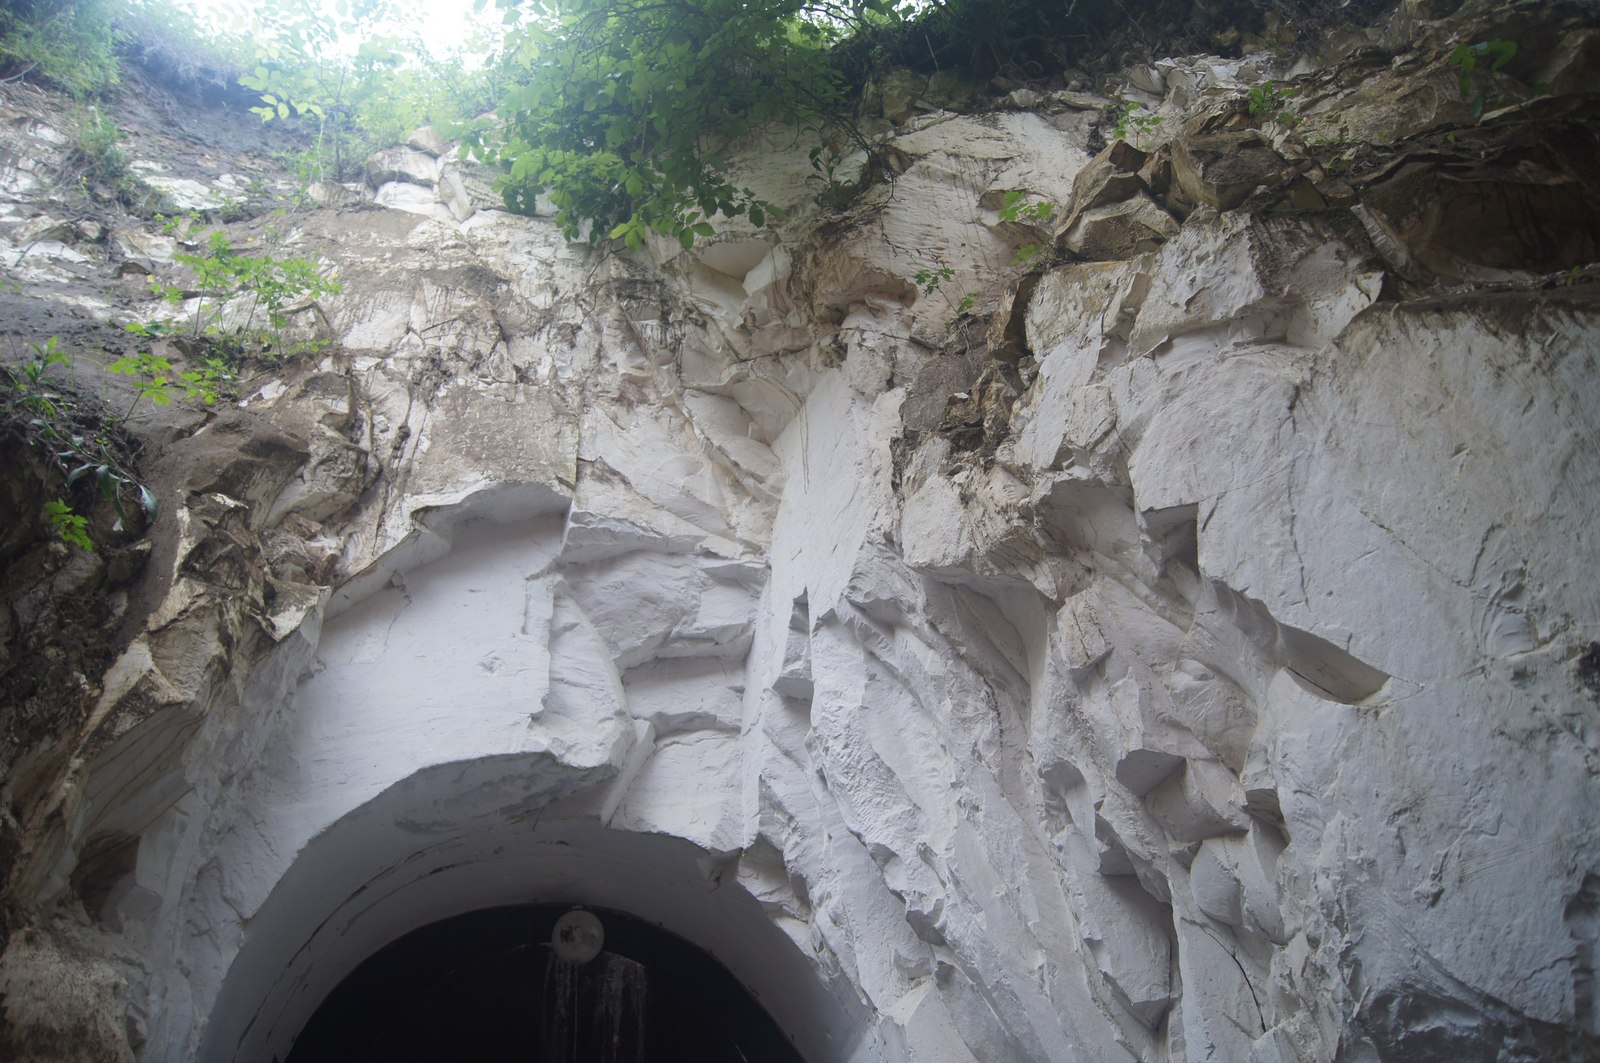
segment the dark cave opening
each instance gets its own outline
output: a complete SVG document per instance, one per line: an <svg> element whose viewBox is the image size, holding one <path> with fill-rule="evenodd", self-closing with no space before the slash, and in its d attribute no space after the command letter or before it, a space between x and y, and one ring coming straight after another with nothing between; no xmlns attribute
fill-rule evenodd
<svg viewBox="0 0 1600 1063"><path fill-rule="evenodd" d="M590 908L604 927L604 951L586 963L569 963L554 954L551 943L556 922L571 906L542 904L484 909L437 922L410 932L367 958L326 997L296 1040L286 1063L365 1060L406 1061L472 1060L535 1063L635 1063L685 1060L719 1063L802 1060L785 1035L740 982L712 956L665 930L620 912Z"/></svg>

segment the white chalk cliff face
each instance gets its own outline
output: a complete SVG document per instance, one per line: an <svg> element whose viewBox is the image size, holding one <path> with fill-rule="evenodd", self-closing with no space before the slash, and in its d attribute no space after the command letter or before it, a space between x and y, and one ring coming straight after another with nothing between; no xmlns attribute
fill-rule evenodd
<svg viewBox="0 0 1600 1063"><path fill-rule="evenodd" d="M1446 197L1317 169L1293 144L1403 121L1400 138L1462 120L1450 70L1337 67L1302 98L1299 128L1251 128L1234 102L1260 73L1249 64L1183 59L1141 71L1133 82L1167 117L1144 151L1090 149L1097 102L1068 92L990 114L921 113L896 128L891 169L838 217L815 213L803 150L753 148L745 180L795 213L782 229L729 231L697 251L602 257L565 244L550 223L493 210L480 176L427 138L372 162L373 209L303 217L292 244L338 265L346 290L320 306L338 354L260 387L243 405L295 442L187 495L169 596L108 679L103 705L151 705L82 770L69 823L35 878L37 899L69 898L84 854L137 838L137 855L71 937L102 977L66 1006L49 993L63 946L24 933L5 958L9 1010L120 1017L139 1060L281 1058L324 995L375 949L428 922L500 903L563 901L619 908L680 933L728 965L812 1061L1536 1059L1600 1045L1600 679L1582 665L1599 628L1600 308L1592 281L1552 286L1502 253L1518 236L1480 218L1478 242L1455 235ZM224 532L301 566L235 617L195 557ZM1527 169L1472 176L1508 218L1546 188ZM1062 208L1042 231L998 219L1000 196L1015 188ZM1018 281L1017 246L1055 240L1065 260ZM940 264L953 274L928 294L910 278ZM1426 81L1434 111L1394 102ZM967 291L984 317L950 322Z"/></svg>

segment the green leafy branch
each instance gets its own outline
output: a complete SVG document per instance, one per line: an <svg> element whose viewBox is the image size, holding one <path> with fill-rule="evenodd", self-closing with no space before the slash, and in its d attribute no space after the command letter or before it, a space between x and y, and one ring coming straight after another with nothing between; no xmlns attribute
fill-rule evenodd
<svg viewBox="0 0 1600 1063"><path fill-rule="evenodd" d="M19 366L0 367L0 371L6 375L9 388L8 402L21 407L37 416L52 419L59 415L53 391L45 377L53 367L64 366L71 370L73 363L69 356L58 348L58 337L53 336L44 344L30 344L34 357Z"/></svg>
<svg viewBox="0 0 1600 1063"><path fill-rule="evenodd" d="M1019 190L1008 190L1003 196L999 217L999 221L1038 226L1047 225L1054 219L1057 207L1055 203L1045 200L1029 201L1025 193ZM1011 263L1013 267L1032 269L1049 251L1048 243L1026 242L1017 249Z"/></svg>
<svg viewBox="0 0 1600 1063"><path fill-rule="evenodd" d="M200 367L171 375L172 365L168 359L147 351L117 359L107 366L108 372L134 378L136 394L121 419L125 424L141 399L148 399L156 406L167 406L177 394L189 401L205 405L215 405L223 390L233 382L234 374L224 360L218 357L207 358ZM128 326L128 330L148 335L150 330L143 326Z"/></svg>
<svg viewBox="0 0 1600 1063"><path fill-rule="evenodd" d="M1470 100L1473 118L1481 118L1496 88L1494 76L1514 58L1518 50L1517 43L1507 40L1490 40L1457 46L1446 61L1458 71L1458 86L1462 100Z"/></svg>
<svg viewBox="0 0 1600 1063"><path fill-rule="evenodd" d="M1056 203L1044 200L1029 202L1025 193L1019 190L1009 190L1004 194L998 220L1005 222L1019 222L1027 224L1047 224L1053 219L1056 211Z"/></svg>
<svg viewBox="0 0 1600 1063"><path fill-rule="evenodd" d="M1130 134L1135 147L1139 147L1145 136L1153 135L1163 122L1163 117L1150 111L1140 102L1118 98L1105 108L1114 117L1113 134L1116 140L1130 140Z"/></svg>
<svg viewBox="0 0 1600 1063"><path fill-rule="evenodd" d="M146 519L154 521L160 509L154 493L117 459L113 445L106 434L65 434L52 424L43 430L44 438L55 445L54 458L59 468L66 472L66 485L69 490L81 480L89 479L95 484L101 497L111 504L116 515L111 531L120 533L128 526L128 512L123 501L125 493L132 493ZM86 517L73 521L70 509L63 500L56 500L61 504L51 513L47 504L47 518L57 529L64 540L82 546L82 542L72 537L75 531L82 531L86 525Z"/></svg>
<svg viewBox="0 0 1600 1063"><path fill-rule="evenodd" d="M943 285L954 278L956 272L947 265L940 264L919 269L913 276L913 281L922 297L926 298L938 292L952 310L952 322L970 312L978 297L978 292L967 292L959 302L953 302L947 292L942 289Z"/></svg>
<svg viewBox="0 0 1600 1063"><path fill-rule="evenodd" d="M953 278L954 270L950 267L942 265L935 267L926 267L917 271L913 276L913 280L922 296L927 297L937 291L944 282Z"/></svg>
<svg viewBox="0 0 1600 1063"><path fill-rule="evenodd" d="M51 337L46 343L31 345L34 357L18 366L0 366L0 401L10 421L19 425L26 439L59 471L69 492L80 483L92 482L102 498L111 504L117 516L112 531L122 531L129 520L124 498L131 495L148 519L154 519L158 509L155 496L124 462L103 423L100 431L75 431L74 424L85 419L69 389L74 366L72 358L59 348L58 337ZM76 512L65 498L56 498L45 503L42 517L63 541L89 551L94 547L88 532L88 518ZM65 387L50 375L57 366L66 368L70 380Z"/></svg>
<svg viewBox="0 0 1600 1063"><path fill-rule="evenodd" d="M279 359L305 351L305 345L289 345L284 334L293 304L339 292L343 288L334 278L324 275L317 263L303 258L275 258L269 255L240 254L226 233L215 229L204 235L197 251L176 253L173 260L190 271L193 281L186 287L152 280L150 289L164 300L175 305L195 299L189 326L194 337L230 338L259 343L263 351L271 350ZM223 310L233 301L248 299L243 323L229 332L220 327ZM265 320L267 332L253 332L259 315ZM150 325L129 329L143 335L150 335Z"/></svg>
<svg viewBox="0 0 1600 1063"><path fill-rule="evenodd" d="M1287 106L1287 101L1296 94L1297 90L1293 88L1281 88L1272 81L1268 80L1250 89L1246 96L1248 114L1252 117L1266 117L1271 121L1290 127L1294 126L1299 120L1299 116Z"/></svg>
<svg viewBox="0 0 1600 1063"><path fill-rule="evenodd" d="M1048 245L1029 242L1022 245L1016 251L1010 264L1015 268L1030 270L1049 253Z"/></svg>
<svg viewBox="0 0 1600 1063"><path fill-rule="evenodd" d="M61 499L54 499L47 502L44 507L44 516L47 522L57 533L61 540L89 552L93 551L93 543L87 532L87 517L75 512L68 503Z"/></svg>

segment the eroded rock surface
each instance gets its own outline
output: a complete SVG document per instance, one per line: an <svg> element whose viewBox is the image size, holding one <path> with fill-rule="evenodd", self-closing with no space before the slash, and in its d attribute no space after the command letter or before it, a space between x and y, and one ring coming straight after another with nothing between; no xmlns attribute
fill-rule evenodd
<svg viewBox="0 0 1600 1063"><path fill-rule="evenodd" d="M750 152L746 180L794 215L782 229L729 229L702 250L603 257L565 244L549 223L495 210L483 178L430 132L371 160L362 206L297 215L286 245L337 267L345 288L306 315L335 344L317 361L258 376L233 408L164 450L173 530L150 559L155 604L95 692L94 710L26 830L8 895L29 920L0 958L7 1021L29 1058L250 1059L282 1055L323 994L372 950L419 924L477 907L539 899L623 907L712 949L814 1060L1311 1060L1579 1058L1600 1051L1594 986L1600 892L1596 651L1600 594L1586 576L1600 496L1600 309L1592 279L1596 159L1539 132L1554 122L1593 138L1593 49L1564 43L1515 75L1557 87L1475 123L1443 58L1484 13L1406 6L1386 30L1410 42L1380 63L1364 50L1308 73L1297 124L1247 113L1245 91L1272 73L1269 60L1172 59L1137 71L1126 86L1165 117L1143 150L1091 145L1101 102L1080 92L1031 93L1025 109L890 114L895 174L828 216L810 204L805 153L770 145ZM1059 205L1047 224L1000 220L1010 190ZM1057 249L1026 278L1013 257L1025 242ZM938 262L953 276L921 298L912 275ZM76 267L37 243L23 255L42 272ZM1563 43L1595 32L1562 22Z"/></svg>

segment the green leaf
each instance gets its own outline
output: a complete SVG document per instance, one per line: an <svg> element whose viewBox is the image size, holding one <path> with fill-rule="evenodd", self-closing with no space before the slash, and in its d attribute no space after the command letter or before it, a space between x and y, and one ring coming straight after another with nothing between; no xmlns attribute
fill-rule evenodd
<svg viewBox="0 0 1600 1063"><path fill-rule="evenodd" d="M74 512L64 500L58 499L46 503L44 509L44 517L55 529L63 541L91 552L94 546L86 533L87 518Z"/></svg>

